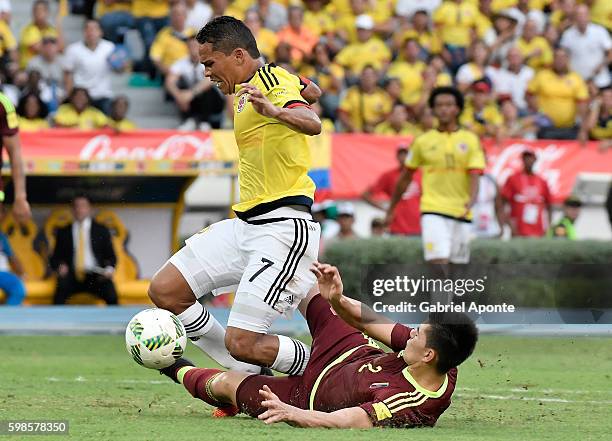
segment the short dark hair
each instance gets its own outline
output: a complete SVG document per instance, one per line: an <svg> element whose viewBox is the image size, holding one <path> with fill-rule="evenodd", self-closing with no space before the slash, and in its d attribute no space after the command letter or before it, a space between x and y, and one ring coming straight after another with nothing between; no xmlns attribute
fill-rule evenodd
<svg viewBox="0 0 612 441"><path fill-rule="evenodd" d="M83 199L87 200L88 203L91 204L91 200L89 196L87 194L83 193L76 193L72 198L70 202L70 205L74 207L75 204L77 199Z"/></svg>
<svg viewBox="0 0 612 441"><path fill-rule="evenodd" d="M478 330L474 323L466 314L458 312L439 312L430 314L426 322L431 326L427 334L426 345L436 351L437 355L437 360L436 369L442 374L457 366L467 359L473 353L478 337Z"/></svg>
<svg viewBox="0 0 612 441"><path fill-rule="evenodd" d="M233 17L225 16L221 16L215 18L207 23L197 34L196 39L200 44L204 44L208 43L212 44L213 50L221 52L229 56L235 49L240 48L245 49L252 58L260 58L260 53L255 39L249 28L240 20Z"/></svg>
<svg viewBox="0 0 612 441"><path fill-rule="evenodd" d="M433 109L435 103L435 99L440 95L451 95L454 97L456 104L462 113L464 106L464 96L459 90L454 87L448 86L443 86L434 88L429 97L428 102L429 107Z"/></svg>

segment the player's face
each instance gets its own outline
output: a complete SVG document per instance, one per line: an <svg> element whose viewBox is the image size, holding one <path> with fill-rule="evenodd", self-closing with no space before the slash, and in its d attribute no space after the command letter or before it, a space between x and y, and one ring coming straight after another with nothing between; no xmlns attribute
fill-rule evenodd
<svg viewBox="0 0 612 441"><path fill-rule="evenodd" d="M457 104L454 96L450 94L441 94L436 97L434 102L433 111L434 115L438 118L439 122L443 124L447 124L456 120L459 114L459 107Z"/></svg>
<svg viewBox="0 0 612 441"><path fill-rule="evenodd" d="M199 59L205 68L205 76L211 80L224 94L229 95L234 93L236 83L241 81L239 67L241 64L241 57L236 53L240 50L234 50L230 55L226 55L222 52L213 50L212 43L199 44Z"/></svg>
<svg viewBox="0 0 612 441"><path fill-rule="evenodd" d="M430 325L425 322L418 327L411 330L411 337L408 341L405 348L403 357L406 363L410 365L421 362L429 362L434 356L433 350L427 347L427 332L429 331Z"/></svg>

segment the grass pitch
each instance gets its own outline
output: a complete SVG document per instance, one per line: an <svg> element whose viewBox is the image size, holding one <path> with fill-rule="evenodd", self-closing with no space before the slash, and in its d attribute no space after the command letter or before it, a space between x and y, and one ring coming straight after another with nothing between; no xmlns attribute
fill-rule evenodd
<svg viewBox="0 0 612 441"><path fill-rule="evenodd" d="M479 440L612 440L612 338L528 338L483 336L473 357L460 368L458 387L452 404L434 429L351 430L299 429L282 424L269 427L245 416L215 421L210 416L211 408L188 395L186 391L155 372L138 366L124 350L123 336L41 337L0 336L2 355L0 366L0 419L68 419L70 426L70 440L193 440L230 441L371 440ZM190 344L187 356L202 366L214 365ZM14 436L0 436L0 439L25 439ZM60 439L68 437L50 436L44 439Z"/></svg>

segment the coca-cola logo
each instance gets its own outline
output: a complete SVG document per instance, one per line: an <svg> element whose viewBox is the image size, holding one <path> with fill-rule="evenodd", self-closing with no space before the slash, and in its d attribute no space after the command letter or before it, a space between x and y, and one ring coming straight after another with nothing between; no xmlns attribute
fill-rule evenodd
<svg viewBox="0 0 612 441"><path fill-rule="evenodd" d="M215 151L211 136L204 140L192 134L177 134L170 136L155 146L120 145L120 138L114 138L104 134L93 136L81 149L79 155L80 160L160 160L164 159L169 160L187 159L196 160L216 160Z"/></svg>
<svg viewBox="0 0 612 441"><path fill-rule="evenodd" d="M499 154L493 155L489 155L489 172L497 181L500 186L503 186L508 177L523 168L521 155L524 150L533 147L529 144L517 143L513 143L502 150ZM558 160L564 156L567 150L563 147L555 144L549 144L542 148L536 150L537 161L534 165L534 171L546 180L552 193L555 194L561 190L560 174L560 170L558 166Z"/></svg>

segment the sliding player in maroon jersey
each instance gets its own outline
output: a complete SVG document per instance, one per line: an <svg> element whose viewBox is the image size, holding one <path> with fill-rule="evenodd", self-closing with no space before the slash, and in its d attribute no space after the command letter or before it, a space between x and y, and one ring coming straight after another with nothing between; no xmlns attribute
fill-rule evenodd
<svg viewBox="0 0 612 441"><path fill-rule="evenodd" d="M353 299L343 296L343 286L338 270L333 266L316 263L312 269L318 279L319 294L313 291L300 304L300 310L306 318L313 339L310 359L303 376L273 377L230 371L196 368L183 359L161 372L180 382L195 397L215 406L237 406L241 412L258 418L268 424L282 422L302 427L368 428L375 426L404 427L433 426L441 414L449 407L457 378L457 366L472 354L477 340L477 330L472 320L462 313L433 314L420 326L414 329L392 322ZM372 339L378 340L398 352L385 353Z"/></svg>

